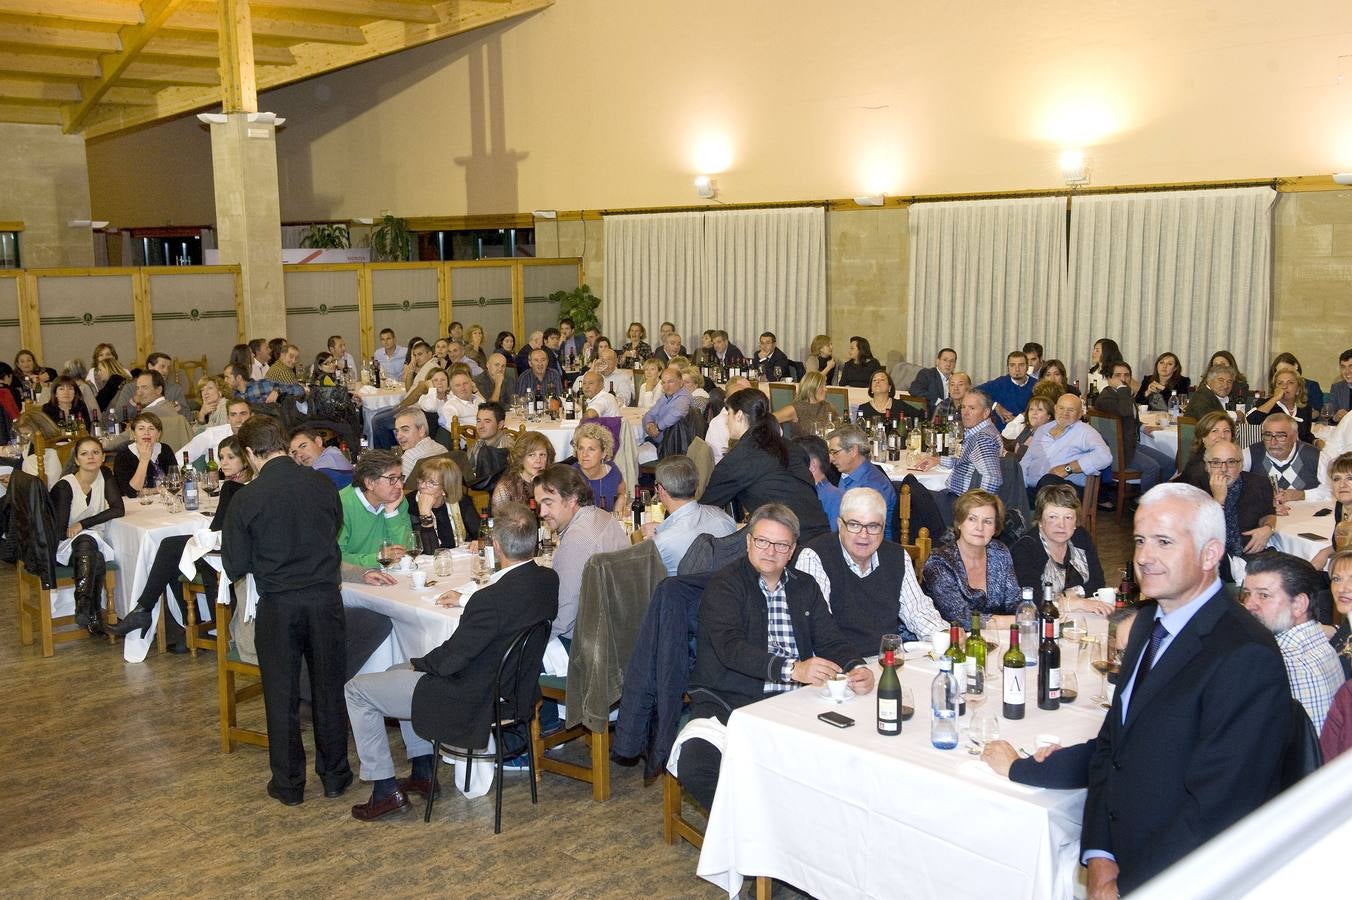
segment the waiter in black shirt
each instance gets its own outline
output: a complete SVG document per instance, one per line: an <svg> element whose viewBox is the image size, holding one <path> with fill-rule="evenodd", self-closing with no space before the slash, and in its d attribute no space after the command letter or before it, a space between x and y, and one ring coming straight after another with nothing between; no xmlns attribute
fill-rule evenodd
<svg viewBox="0 0 1352 900"><path fill-rule="evenodd" d="M298 465L287 456L288 440L279 422L270 416L253 416L237 433L250 462L259 475L238 492L228 511L222 537L224 569L231 581L252 573L259 593L256 640L266 712L272 777L267 787L268 795L289 806L303 801L306 759L299 732L299 683L301 659L306 660L311 678L317 773L329 798L339 797L354 779L347 757L347 721L343 691L345 676L345 620L339 585L341 560L337 539L343 516L335 484L320 472Z"/></svg>

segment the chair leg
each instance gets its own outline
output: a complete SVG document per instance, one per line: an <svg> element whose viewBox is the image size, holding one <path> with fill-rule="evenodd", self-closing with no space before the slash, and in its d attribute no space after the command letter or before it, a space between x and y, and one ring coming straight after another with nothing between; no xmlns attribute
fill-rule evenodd
<svg viewBox="0 0 1352 900"><path fill-rule="evenodd" d="M538 724L533 718L529 728L531 739L527 741L527 755L532 804L538 804L537 789L537 775L534 738L538 736Z"/></svg>
<svg viewBox="0 0 1352 900"><path fill-rule="evenodd" d="M111 570L106 570L105 575L104 606L103 611L104 623L108 626L115 625L117 620L115 606L116 572ZM116 638L113 634L107 633L106 638L110 645L116 643Z"/></svg>
<svg viewBox="0 0 1352 900"><path fill-rule="evenodd" d="M425 823L430 823L434 798L437 792L439 767L441 762L441 754L439 745L434 743L434 767L431 780L431 787L426 799L424 819Z"/></svg>
<svg viewBox="0 0 1352 900"><path fill-rule="evenodd" d="M170 613L168 606L161 597L159 603L160 608L156 626L157 647L160 654L165 654L167 650L166 618Z"/></svg>
<svg viewBox="0 0 1352 900"><path fill-rule="evenodd" d="M54 600L55 590L49 591L42 587L40 582L38 586L40 601L38 605L40 635L43 658L54 656L54 646L52 612L52 604Z"/></svg>
<svg viewBox="0 0 1352 900"><path fill-rule="evenodd" d="M592 782L593 786L593 799L598 802L608 800L610 793L610 783L609 754L610 750L609 727L607 723L600 732L590 733Z"/></svg>
<svg viewBox="0 0 1352 900"><path fill-rule="evenodd" d="M771 879L766 876L757 876L756 881L755 890L756 900L770 900L771 896Z"/></svg>
<svg viewBox="0 0 1352 900"><path fill-rule="evenodd" d="M473 757L466 755L466 768L464 789L467 793L470 789L473 764Z"/></svg>
<svg viewBox="0 0 1352 900"><path fill-rule="evenodd" d="M663 837L666 844L676 844L675 819L680 815L681 805L681 788L679 782L668 772L663 772Z"/></svg>
<svg viewBox="0 0 1352 900"><path fill-rule="evenodd" d="M1117 493L1117 507L1116 512L1117 520L1120 524L1124 520L1125 512L1125 502L1127 485L1125 477L1118 478Z"/></svg>
<svg viewBox="0 0 1352 900"><path fill-rule="evenodd" d="M20 564L17 569L17 591L19 614L19 622L21 645L30 646L34 643L33 622L31 615L29 586L30 576L26 569Z"/></svg>
<svg viewBox="0 0 1352 900"><path fill-rule="evenodd" d="M495 737L495 822L494 831L495 835L500 834L501 828L502 795L504 776L504 763L502 745L502 736L501 729L497 727Z"/></svg>
<svg viewBox="0 0 1352 900"><path fill-rule="evenodd" d="M196 636L198 623L197 616L197 600L196 593L190 584L185 584L181 587L185 595L185 639L191 658L196 659L198 651Z"/></svg>
<svg viewBox="0 0 1352 900"><path fill-rule="evenodd" d="M539 726L539 716L543 701L537 701L532 719L530 723L530 741L532 749L532 766L534 761L543 758L544 749ZM537 781L542 777L543 771L533 771L533 781Z"/></svg>

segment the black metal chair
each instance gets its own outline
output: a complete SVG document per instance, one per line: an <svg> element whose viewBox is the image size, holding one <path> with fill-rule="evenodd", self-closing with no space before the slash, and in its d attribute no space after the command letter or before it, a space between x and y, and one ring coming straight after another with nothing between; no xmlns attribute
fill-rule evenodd
<svg viewBox="0 0 1352 900"><path fill-rule="evenodd" d="M469 789L474 760L492 760L495 768L495 834L500 834L504 759L527 755L532 804L537 803L536 764L530 732L539 693L538 678L551 627L551 620L543 620L517 633L505 652L496 674L493 705L493 720L489 727L494 746L492 752L453 747L433 739L434 765L431 790L427 798L424 819L430 822L434 800L439 791L438 773L443 754L466 759L465 790ZM510 750L504 747L511 740Z"/></svg>

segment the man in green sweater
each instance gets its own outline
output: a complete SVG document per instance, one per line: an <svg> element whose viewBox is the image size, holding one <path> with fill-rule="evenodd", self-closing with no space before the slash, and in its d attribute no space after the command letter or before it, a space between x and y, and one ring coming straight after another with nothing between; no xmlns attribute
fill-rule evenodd
<svg viewBox="0 0 1352 900"><path fill-rule="evenodd" d="M403 491L403 476L398 453L392 450L368 450L360 455L354 467L353 482L339 492L343 516L338 542L344 564L357 566L369 570L379 566L379 553L383 540L395 544L389 558L396 561L404 555L411 538L411 524L407 503Z"/></svg>

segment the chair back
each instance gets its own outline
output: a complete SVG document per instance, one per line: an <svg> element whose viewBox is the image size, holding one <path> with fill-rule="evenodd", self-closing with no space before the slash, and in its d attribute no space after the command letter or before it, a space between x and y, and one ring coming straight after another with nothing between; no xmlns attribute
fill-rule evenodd
<svg viewBox="0 0 1352 900"><path fill-rule="evenodd" d="M621 447L621 433L623 421L622 417L610 416L596 418L592 421L606 428L612 434L615 449Z"/></svg>
<svg viewBox="0 0 1352 900"><path fill-rule="evenodd" d="M498 726L527 722L533 716L536 702L540 697L539 679L545 648L550 638L551 620L545 619L518 632L506 649L497 669L494 693L494 722Z"/></svg>
<svg viewBox="0 0 1352 900"><path fill-rule="evenodd" d="M171 365L172 376L176 382L182 377L187 382L184 386L185 394L190 398L196 400L201 398L197 386L198 380L207 372L208 362L206 355L196 359L186 358L175 359Z"/></svg>
<svg viewBox="0 0 1352 900"><path fill-rule="evenodd" d="M910 537L911 505L911 489L909 484L903 483L898 492L898 502L897 506L899 525L897 532L898 541L903 543Z"/></svg>
<svg viewBox="0 0 1352 900"><path fill-rule="evenodd" d="M54 513L45 481L24 471L21 467L15 467L12 471L7 495L12 517L14 535L18 542L18 559L29 573L38 577L44 588L50 590L55 586L56 550L61 535L56 527Z"/></svg>
<svg viewBox="0 0 1352 900"><path fill-rule="evenodd" d="M1281 763L1280 786L1282 790L1288 789L1320 767L1324 762L1318 734L1302 704L1293 698L1291 712L1292 718L1291 729Z"/></svg>
<svg viewBox="0 0 1352 900"><path fill-rule="evenodd" d="M793 403L797 389L796 385L771 382L768 386L771 410L778 410Z"/></svg>
<svg viewBox="0 0 1352 900"><path fill-rule="evenodd" d="M1123 419L1115 414L1102 412L1097 410L1088 410L1088 420L1105 442L1111 454L1111 469L1114 473L1121 472L1124 466L1124 453Z"/></svg>
<svg viewBox="0 0 1352 900"><path fill-rule="evenodd" d="M1086 477L1081 499L1079 515L1079 523L1083 526L1093 539L1096 539L1096 518L1098 502L1098 496L1102 477L1096 473Z"/></svg>
<svg viewBox="0 0 1352 900"><path fill-rule="evenodd" d="M452 417L450 423L450 432L453 449L461 449L467 452L472 449L478 438L477 427L462 425L456 417Z"/></svg>
<svg viewBox="0 0 1352 900"><path fill-rule="evenodd" d="M59 477L67 468L73 453L75 441L63 438L53 441L49 441L36 429L33 433L33 451L35 456L39 477L45 485L51 477ZM55 452L59 460L61 471L53 474L46 472L46 452L49 448Z"/></svg>
<svg viewBox="0 0 1352 900"><path fill-rule="evenodd" d="M903 359L893 365L890 373L894 384L905 391L911 385L923 367Z"/></svg>
<svg viewBox="0 0 1352 900"><path fill-rule="evenodd" d="M1176 470L1181 473L1191 458L1192 452L1192 445L1195 438L1197 419L1190 417L1180 416L1177 421L1177 435L1178 441L1176 457Z"/></svg>
<svg viewBox="0 0 1352 900"><path fill-rule="evenodd" d="M715 464L713 457L712 449L702 437L696 437L691 441L686 454L694 464L699 474L698 482L694 498L698 501L708 483Z"/></svg>
<svg viewBox="0 0 1352 900"><path fill-rule="evenodd" d="M928 403L926 398L912 394L906 393L898 393L895 398L900 400L906 408L910 416L925 418L928 416Z"/></svg>
<svg viewBox="0 0 1352 900"><path fill-rule="evenodd" d="M848 387L828 386L826 390L826 399L832 406L838 419L848 418L849 412L849 391Z"/></svg>
<svg viewBox="0 0 1352 900"><path fill-rule="evenodd" d="M1031 519L1031 511L1023 472L1018 459L1010 454L1000 458L1002 482L998 495L1008 511L1018 511L1025 526Z"/></svg>
<svg viewBox="0 0 1352 900"><path fill-rule="evenodd" d="M715 571L733 562L746 556L746 533L743 527L731 534L721 537L715 537L709 534L699 534L692 542L678 565L678 576L696 575Z"/></svg>
<svg viewBox="0 0 1352 900"><path fill-rule="evenodd" d="M902 544L903 549L911 556L914 567L917 573L923 571L925 563L932 550L932 541L928 528L921 527L914 544Z"/></svg>

